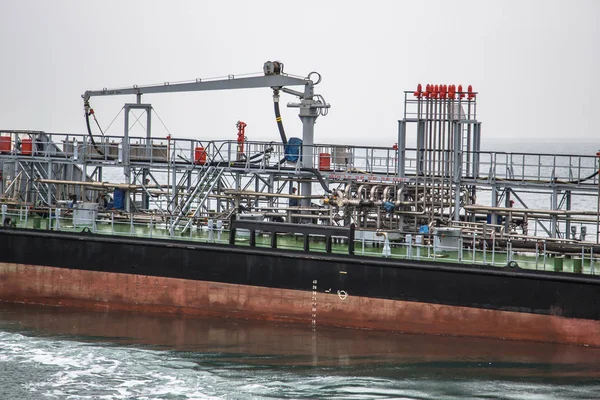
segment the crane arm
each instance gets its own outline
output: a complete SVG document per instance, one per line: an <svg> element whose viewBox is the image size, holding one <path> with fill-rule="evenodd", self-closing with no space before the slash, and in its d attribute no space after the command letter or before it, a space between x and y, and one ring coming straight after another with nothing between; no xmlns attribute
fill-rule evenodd
<svg viewBox="0 0 600 400"><path fill-rule="evenodd" d="M88 90L81 97L87 102L93 96L129 95L131 94L138 95L156 93L169 93L180 92L203 91L225 90L269 87L274 88L280 88L286 86L305 86L304 95L310 98L313 94L313 82L307 78L298 78L285 75L267 75L261 76L238 78L231 78L219 80L203 81L199 80L190 82L172 84L166 83L160 85L142 86L135 86L126 88L114 89Z"/></svg>

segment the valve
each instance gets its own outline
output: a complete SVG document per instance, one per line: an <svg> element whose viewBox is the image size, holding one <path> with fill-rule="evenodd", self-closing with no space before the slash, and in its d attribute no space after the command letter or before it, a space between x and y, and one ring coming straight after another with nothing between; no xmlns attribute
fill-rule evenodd
<svg viewBox="0 0 600 400"><path fill-rule="evenodd" d="M245 128L247 125L244 121L239 121L235 124L238 129L237 137L238 149L238 155L240 155L244 153L244 143L246 138L245 137Z"/></svg>

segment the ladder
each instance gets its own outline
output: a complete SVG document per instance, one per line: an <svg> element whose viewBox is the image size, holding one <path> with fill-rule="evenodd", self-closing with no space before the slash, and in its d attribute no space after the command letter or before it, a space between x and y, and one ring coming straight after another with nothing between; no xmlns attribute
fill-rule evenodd
<svg viewBox="0 0 600 400"><path fill-rule="evenodd" d="M221 177L225 169L211 165L210 166L204 167L198 175L196 182L193 188L182 201L177 214L171 225L171 229L174 229L184 217L186 217L194 205L195 210L192 216L188 218L187 222L182 229L184 233L191 225L193 218L197 217L198 214L203 207L204 209L209 196L221 178Z"/></svg>

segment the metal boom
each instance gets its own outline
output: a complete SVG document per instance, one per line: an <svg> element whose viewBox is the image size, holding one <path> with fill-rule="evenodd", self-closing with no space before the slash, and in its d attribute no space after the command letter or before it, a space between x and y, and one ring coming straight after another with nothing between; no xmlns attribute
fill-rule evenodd
<svg viewBox="0 0 600 400"><path fill-rule="evenodd" d="M294 107L299 108L299 116L303 124L302 151L302 163L305 168L314 168L314 125L321 109L328 109L330 105L323 101L321 96L314 94L314 86L320 82L321 77L317 72L312 72L305 78L292 77L283 73L283 63L267 61L263 68L265 75L239 78L229 74L228 79L220 79L204 81L198 79L194 81L171 84L167 82L157 85L139 86L135 85L131 87L114 89L88 90L82 95L87 116L89 112L89 101L91 97L102 96L127 95L136 95L137 104L125 104L125 116L124 143L128 143L128 118L130 109L144 109L147 113L147 140L151 139L150 126L150 116L151 106L147 104L141 104L141 98L143 94L225 90L260 88L270 88L300 97L300 103L289 103L287 107ZM302 194L307 197L301 201L303 206L309 206L312 189L310 182L303 182L301 186ZM130 180L129 157L129 148L123 150L124 175ZM287 86L304 86L304 92L299 92L289 89L283 89ZM312 74L318 76L315 83L311 78Z"/></svg>

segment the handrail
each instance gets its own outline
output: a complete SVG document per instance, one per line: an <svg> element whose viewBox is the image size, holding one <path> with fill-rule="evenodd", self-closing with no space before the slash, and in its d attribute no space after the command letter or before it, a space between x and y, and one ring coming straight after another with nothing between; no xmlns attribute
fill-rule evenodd
<svg viewBox="0 0 600 400"><path fill-rule="evenodd" d="M354 256L355 225L353 223L348 227L322 226L311 224L300 224L239 220L234 213L230 220L230 228L229 243L234 246L236 238L236 231L242 229L246 229L250 231L250 247L256 246L256 231L266 232L270 232L270 238L271 248L277 248L277 233L303 234L304 251L309 251L309 239L310 235L320 235L325 237L326 242L326 253L332 253L332 237L337 236L348 237L348 253Z"/></svg>

